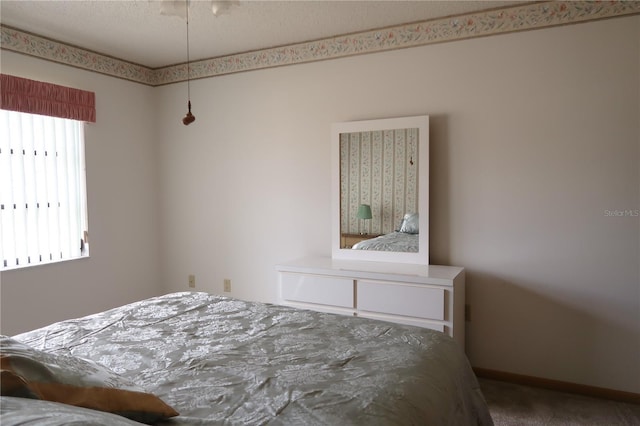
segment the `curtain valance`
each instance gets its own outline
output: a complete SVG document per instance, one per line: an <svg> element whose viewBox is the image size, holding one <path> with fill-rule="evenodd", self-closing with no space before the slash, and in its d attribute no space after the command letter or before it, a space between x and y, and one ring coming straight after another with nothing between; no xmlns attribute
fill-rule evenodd
<svg viewBox="0 0 640 426"><path fill-rule="evenodd" d="M96 122L95 97L96 93L38 81L27 79L5 74L0 74L0 108L2 109L34 114L92 122Z"/></svg>

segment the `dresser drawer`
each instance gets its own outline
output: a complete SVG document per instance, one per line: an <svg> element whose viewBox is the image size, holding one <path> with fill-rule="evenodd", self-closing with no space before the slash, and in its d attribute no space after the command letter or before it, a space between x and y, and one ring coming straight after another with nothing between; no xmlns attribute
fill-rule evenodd
<svg viewBox="0 0 640 426"><path fill-rule="evenodd" d="M428 328L436 331L445 332L445 324L442 322L438 322L430 320L412 318L412 317L389 315L368 312L366 311L360 311L357 315L358 317L375 319L408 325L416 326L424 328Z"/></svg>
<svg viewBox="0 0 640 426"><path fill-rule="evenodd" d="M287 301L302 302L335 306L347 308L354 308L354 293L353 280L348 278L330 277L311 275L287 273L281 273L281 298Z"/></svg>
<svg viewBox="0 0 640 426"><path fill-rule="evenodd" d="M438 288L379 282L371 281L357 280L357 309L359 310L435 320L445 320L445 290Z"/></svg>

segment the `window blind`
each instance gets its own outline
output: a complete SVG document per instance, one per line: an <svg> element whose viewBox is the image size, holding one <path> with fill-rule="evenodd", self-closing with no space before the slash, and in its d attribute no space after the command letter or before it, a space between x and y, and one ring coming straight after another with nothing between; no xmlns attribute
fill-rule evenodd
<svg viewBox="0 0 640 426"><path fill-rule="evenodd" d="M84 134L82 122L58 118L0 110L0 231L2 268L13 268L80 257L87 252L84 243L84 233L87 228L84 158Z"/></svg>

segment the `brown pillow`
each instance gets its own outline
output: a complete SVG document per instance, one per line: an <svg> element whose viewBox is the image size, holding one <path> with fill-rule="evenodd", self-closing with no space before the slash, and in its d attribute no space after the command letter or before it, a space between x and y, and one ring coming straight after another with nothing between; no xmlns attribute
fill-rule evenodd
<svg viewBox="0 0 640 426"><path fill-rule="evenodd" d="M178 415L176 411L156 396L146 392L132 382L120 376L103 366L91 361L67 355L57 355L37 350L3 335L0 339L0 366L1 372L0 383L0 395L38 399L56 402L113 413L141 422L150 423Z"/></svg>

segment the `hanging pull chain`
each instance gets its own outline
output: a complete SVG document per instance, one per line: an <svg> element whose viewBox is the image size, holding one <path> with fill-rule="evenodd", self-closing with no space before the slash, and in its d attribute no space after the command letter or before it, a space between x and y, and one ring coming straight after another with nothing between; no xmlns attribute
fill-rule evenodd
<svg viewBox="0 0 640 426"><path fill-rule="evenodd" d="M187 51L187 78L188 100L188 112L182 121L184 125L188 125L195 121L195 116L191 112L190 89L190 54L189 31L189 0L185 0L186 14L186 29Z"/></svg>

